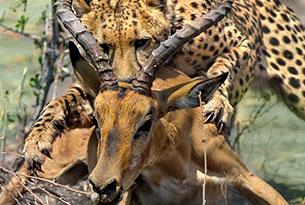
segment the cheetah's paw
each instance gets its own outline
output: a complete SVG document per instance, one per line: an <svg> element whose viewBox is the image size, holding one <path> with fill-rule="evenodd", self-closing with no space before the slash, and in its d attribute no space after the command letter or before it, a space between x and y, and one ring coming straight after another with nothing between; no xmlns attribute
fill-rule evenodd
<svg viewBox="0 0 305 205"><path fill-rule="evenodd" d="M234 109L227 98L217 92L216 92L212 98L208 103L204 105L204 110L203 110L205 118L205 122L211 122L215 121L215 123L220 133L224 128L229 127L231 118L234 111Z"/></svg>
<svg viewBox="0 0 305 205"><path fill-rule="evenodd" d="M57 136L58 137L59 137L61 132L54 126L50 125L50 126L45 125L45 127L36 129L34 128L27 139L26 140L25 145L23 151L25 154L25 158L28 164L28 168L34 172L35 173L38 171L43 172L42 168L41 167L44 163L47 157L51 159L52 159L51 155L50 154L52 150L52 145Z"/></svg>

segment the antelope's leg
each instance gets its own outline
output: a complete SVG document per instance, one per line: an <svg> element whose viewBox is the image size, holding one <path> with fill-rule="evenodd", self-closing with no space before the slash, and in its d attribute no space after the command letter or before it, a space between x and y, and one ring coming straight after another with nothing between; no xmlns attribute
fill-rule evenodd
<svg viewBox="0 0 305 205"><path fill-rule="evenodd" d="M241 160L238 154L232 150L232 149L226 141L224 135L217 135L217 128L213 124L213 131L210 130L210 126L206 129L206 133L210 133L210 136L208 136L207 149L207 161L208 169L220 175L221 176L225 175L232 185L236 188L248 199L255 204L272 204L276 205L281 204L288 204L287 202L277 191L264 181L248 170Z"/></svg>
<svg viewBox="0 0 305 205"><path fill-rule="evenodd" d="M88 98L90 98L82 87L79 83L75 83L70 89L67 94L52 101L45 107L36 123L34 125L33 129L26 140L24 150L26 159L29 164L29 168L36 172L37 170L41 172L41 166L45 161L46 156L51 157L50 153L52 150L52 145L56 138L61 136L65 132L72 129L77 128L90 128L93 124L92 118L90 115L92 112L92 108Z"/></svg>
<svg viewBox="0 0 305 205"><path fill-rule="evenodd" d="M238 177L234 180L232 182L235 188L237 189L245 196L251 201L255 204L275 204L273 205L282 204L280 205L288 204L286 200L273 188L263 180L254 174L246 170L243 170Z"/></svg>

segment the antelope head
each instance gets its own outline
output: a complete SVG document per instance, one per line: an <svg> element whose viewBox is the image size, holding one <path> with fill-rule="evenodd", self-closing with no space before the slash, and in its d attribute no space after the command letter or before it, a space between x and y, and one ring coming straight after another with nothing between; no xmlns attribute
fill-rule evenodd
<svg viewBox="0 0 305 205"><path fill-rule="evenodd" d="M92 193L91 197L93 201L104 203L116 203L121 199L122 193L130 188L141 171L158 156L167 143L163 136L167 135L166 127L162 122L163 117L169 112L180 109L191 108L199 106L198 93L202 93L201 97L203 102L207 102L212 95L227 77L226 73L211 79L205 79L199 78L159 90L152 89L156 71L178 47L213 25L225 16L230 9L230 4L224 3L204 17L185 27L160 45L152 54L146 62L143 67L130 84L119 82L113 72L96 40L72 14L69 1L57 4L57 13L69 30L74 32L76 39L86 51L94 68L79 54L78 48L71 42L69 46L71 59L76 75L94 97L94 114L96 121L96 129L98 138L97 157L97 162L89 177ZM73 31L77 27L82 27L77 31Z"/></svg>
<svg viewBox="0 0 305 205"><path fill-rule="evenodd" d="M162 157L162 152L168 147L168 132L166 123L164 124L163 117L169 112L180 109L198 107L199 103L198 95L201 91L202 102L207 102L213 94L226 78L228 74L224 74L212 79L205 79L199 78L170 87L166 89L158 90L150 89L149 80L144 82L142 76L146 75L143 70L132 82L131 84L121 83L114 84L110 87L99 89L94 101L94 106L98 141L97 156L97 163L90 175L89 180L92 190L92 200L99 202L106 203L119 200L123 190L128 190L138 176L145 167ZM76 66L81 62L74 62L77 50L71 43L70 48L72 61ZM82 82L88 87L94 80L83 77L87 80ZM165 67L161 69L169 69Z"/></svg>

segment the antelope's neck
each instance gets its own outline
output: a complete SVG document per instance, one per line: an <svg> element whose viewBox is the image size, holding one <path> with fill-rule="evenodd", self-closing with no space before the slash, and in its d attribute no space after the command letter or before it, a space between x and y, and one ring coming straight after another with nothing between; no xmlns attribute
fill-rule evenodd
<svg viewBox="0 0 305 205"><path fill-rule="evenodd" d="M196 134L193 131L193 126L197 123L192 119L194 115L190 110L186 111L180 110L182 111L176 111L161 120L159 125L155 127L158 132L152 137L154 141L152 146L154 150L152 150L153 160L142 172L137 181L137 187L141 187L134 192L140 201L135 204L157 204L161 202L164 204L187 204L191 202L193 204L197 204L201 203L202 189L201 183L197 179L197 170L203 170L196 162L194 147L194 142ZM182 114L183 118L177 116Z"/></svg>
<svg viewBox="0 0 305 205"><path fill-rule="evenodd" d="M202 187L200 183L196 180L196 172L199 168L192 163L186 164L180 164L179 159L173 159L165 165L162 161L158 166L148 167L143 170L136 183L139 188L134 191L137 200L136 204L200 204L202 199Z"/></svg>

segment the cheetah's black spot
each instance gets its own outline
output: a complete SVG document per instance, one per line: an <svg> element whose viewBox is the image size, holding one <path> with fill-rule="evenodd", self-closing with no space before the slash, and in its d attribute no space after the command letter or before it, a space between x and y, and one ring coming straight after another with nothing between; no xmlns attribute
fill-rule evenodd
<svg viewBox="0 0 305 205"><path fill-rule="evenodd" d="M265 71L266 69L263 65L259 64L259 68L261 71Z"/></svg>
<svg viewBox="0 0 305 205"><path fill-rule="evenodd" d="M293 60L293 53L291 51L287 50L285 50L284 53L284 57L286 57L286 58L291 60L292 58Z"/></svg>
<svg viewBox="0 0 305 205"><path fill-rule="evenodd" d="M288 99L292 102L294 103L298 103L299 101L299 97L292 93L288 95Z"/></svg>
<svg viewBox="0 0 305 205"><path fill-rule="evenodd" d="M292 74L297 75L298 73L299 72L295 69L297 68L292 67L288 67L288 71Z"/></svg>
<svg viewBox="0 0 305 205"><path fill-rule="evenodd" d="M285 29L279 24L277 24L277 28L282 31Z"/></svg>
<svg viewBox="0 0 305 205"><path fill-rule="evenodd" d="M192 7L197 9L198 7L198 3L196 2L192 2L191 5Z"/></svg>
<svg viewBox="0 0 305 205"><path fill-rule="evenodd" d="M279 67L274 63L269 64L276 70L279 70Z"/></svg>
<svg viewBox="0 0 305 205"><path fill-rule="evenodd" d="M275 23L274 19L270 17L268 17L268 21L271 23Z"/></svg>
<svg viewBox="0 0 305 205"><path fill-rule="evenodd" d="M271 36L270 41L271 45L276 46L280 45L279 44L279 42L276 38L272 37Z"/></svg>
<svg viewBox="0 0 305 205"><path fill-rule="evenodd" d="M260 7L263 7L264 6L262 2L260 0L256 0L256 4Z"/></svg>
<svg viewBox="0 0 305 205"><path fill-rule="evenodd" d="M298 54L301 55L303 55L303 51L299 48L297 47L296 49Z"/></svg>
<svg viewBox="0 0 305 205"><path fill-rule="evenodd" d="M303 61L297 60L296 59L296 63L298 66L302 66L303 63L301 62Z"/></svg>
<svg viewBox="0 0 305 205"><path fill-rule="evenodd" d="M283 39L284 42L288 44L292 41L288 38L290 37L284 36Z"/></svg>
<svg viewBox="0 0 305 205"><path fill-rule="evenodd" d="M289 80L289 84L293 87L296 88L300 88L300 83L299 79L297 79L293 77L292 76Z"/></svg>
<svg viewBox="0 0 305 205"><path fill-rule="evenodd" d="M286 64L286 62L282 59L281 58L277 58L277 63L282 66L285 66Z"/></svg>
<svg viewBox="0 0 305 205"><path fill-rule="evenodd" d="M272 81L277 84L283 84L283 80L280 76L276 75L277 76L272 77Z"/></svg>
<svg viewBox="0 0 305 205"><path fill-rule="evenodd" d="M272 49L271 51L273 54L278 55L279 53L279 51L275 49Z"/></svg>
<svg viewBox="0 0 305 205"><path fill-rule="evenodd" d="M284 21L289 22L290 20L288 16L286 14L282 13L281 15Z"/></svg>
<svg viewBox="0 0 305 205"><path fill-rule="evenodd" d="M270 29L268 27L264 26L263 26L262 30L265 34L269 34L270 33Z"/></svg>

